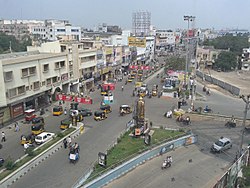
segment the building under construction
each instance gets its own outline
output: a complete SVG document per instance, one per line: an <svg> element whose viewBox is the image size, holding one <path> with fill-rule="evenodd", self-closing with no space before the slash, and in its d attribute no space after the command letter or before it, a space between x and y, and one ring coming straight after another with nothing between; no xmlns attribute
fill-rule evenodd
<svg viewBox="0 0 250 188"><path fill-rule="evenodd" d="M149 36L150 32L151 18L151 13L147 11L137 11L139 12L134 12L132 16L132 31L135 36Z"/></svg>

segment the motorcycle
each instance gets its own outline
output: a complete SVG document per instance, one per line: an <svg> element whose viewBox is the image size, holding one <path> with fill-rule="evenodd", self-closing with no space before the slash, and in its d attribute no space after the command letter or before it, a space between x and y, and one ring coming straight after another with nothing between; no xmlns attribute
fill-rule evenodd
<svg viewBox="0 0 250 188"><path fill-rule="evenodd" d="M189 116L185 117L181 116L178 116L176 120L177 122L181 122L185 125L187 125L191 124L191 121Z"/></svg>
<svg viewBox="0 0 250 188"><path fill-rule="evenodd" d="M182 106L187 106L188 104L186 100L182 100L181 103Z"/></svg>
<svg viewBox="0 0 250 188"><path fill-rule="evenodd" d="M166 160L164 160L162 164L161 170L162 168L162 170L167 168L171 167L171 162L169 162Z"/></svg>
<svg viewBox="0 0 250 188"><path fill-rule="evenodd" d="M236 123L231 121L227 121L229 122L226 122L225 126L231 128L231 127L234 128L236 127Z"/></svg>
<svg viewBox="0 0 250 188"><path fill-rule="evenodd" d="M202 111L205 113L212 113L213 112L212 109L208 108L206 108Z"/></svg>
<svg viewBox="0 0 250 188"><path fill-rule="evenodd" d="M40 115L46 114L45 113L45 112L44 108L41 108L40 111Z"/></svg>

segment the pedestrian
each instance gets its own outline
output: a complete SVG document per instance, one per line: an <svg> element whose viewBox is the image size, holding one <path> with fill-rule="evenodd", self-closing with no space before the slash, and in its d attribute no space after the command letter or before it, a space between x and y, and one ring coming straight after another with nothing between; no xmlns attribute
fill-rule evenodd
<svg viewBox="0 0 250 188"><path fill-rule="evenodd" d="M21 129L19 129L19 125L18 122L15 122L15 132L17 132Z"/></svg>
<svg viewBox="0 0 250 188"><path fill-rule="evenodd" d="M65 150L67 147L67 139L65 137L63 141L64 146Z"/></svg>
<svg viewBox="0 0 250 188"><path fill-rule="evenodd" d="M6 140L6 136L4 132L2 132L2 137L1 142L5 142Z"/></svg>
<svg viewBox="0 0 250 188"><path fill-rule="evenodd" d="M72 140L70 136L68 136L67 141L68 147L71 147L71 144Z"/></svg>

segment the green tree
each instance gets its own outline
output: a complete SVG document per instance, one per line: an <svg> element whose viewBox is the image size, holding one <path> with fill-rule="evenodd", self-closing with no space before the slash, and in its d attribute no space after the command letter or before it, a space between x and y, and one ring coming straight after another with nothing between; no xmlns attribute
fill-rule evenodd
<svg viewBox="0 0 250 188"><path fill-rule="evenodd" d="M218 57L215 61L215 65L216 67L221 69L225 71L230 71L235 68L236 68L237 64L237 60L236 55L232 52L228 52L224 51L226 52L221 52L218 56Z"/></svg>
<svg viewBox="0 0 250 188"><path fill-rule="evenodd" d="M231 52L235 52L237 56L238 55L241 54L243 48L247 48L249 47L248 36L242 35L244 36L239 36L225 35L227 36L218 37L212 40L208 40L204 41L204 45L214 46L215 49L230 49Z"/></svg>
<svg viewBox="0 0 250 188"><path fill-rule="evenodd" d="M164 60L166 63L166 68L176 70L185 70L185 58L179 57L175 57L173 56Z"/></svg>
<svg viewBox="0 0 250 188"><path fill-rule="evenodd" d="M26 47L31 45L32 43L32 41L29 35L25 35L19 42L14 36L10 35L6 35L5 33L1 32L0 33L0 54L5 53L11 52L10 51L10 45L11 43L11 48L13 52L15 52L26 51Z"/></svg>

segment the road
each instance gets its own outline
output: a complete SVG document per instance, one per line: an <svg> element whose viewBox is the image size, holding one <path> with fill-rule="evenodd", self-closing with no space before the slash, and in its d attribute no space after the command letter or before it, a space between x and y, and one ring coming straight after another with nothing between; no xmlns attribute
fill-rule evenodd
<svg viewBox="0 0 250 188"><path fill-rule="evenodd" d="M95 122L92 117L87 117L84 121L86 125L85 133L72 142L78 142L81 148L80 153L81 158L76 165L69 164L67 157L68 157L68 150L60 150L49 159L40 164L40 165L22 178L16 183L12 187L22 188L27 187L37 187L35 188L44 187L70 187L82 174L86 172L97 159L98 152L104 152L114 143L116 139L125 128L125 124L131 119L131 115L120 117L118 112L120 104L128 104L133 105L136 98L131 96L134 85L129 83L126 85L123 83L118 82L116 91L114 93L115 101L112 105L113 110L112 114L108 114L108 119L99 122ZM146 115L150 122L151 120L154 126L160 126L174 128L178 127L174 119L167 119L163 117L163 114L173 106L177 104L177 99L167 99L155 97L151 99L145 98L146 102ZM59 131L59 126L60 120L64 118L63 116L59 117L55 117L49 116L47 121L46 119L47 130L55 132ZM13 149L12 154L19 153L23 154L22 148L19 143L20 137L14 139L15 134L21 134L12 132L13 136L13 140L16 144L15 146L3 148ZM94 104L89 106L93 111L99 109L99 105L101 100L99 91L95 91L92 95ZM223 105L218 105L223 108L225 97L220 96L221 94L215 92L211 96L223 104ZM203 136L201 131L201 135L205 138L201 143L202 146L207 143L207 140L212 141L217 139L217 136L210 139L210 137L206 138L206 131ZM154 84L159 84L160 79L154 78L148 82L149 88ZM224 107L230 111L228 113L232 114L233 110L232 108ZM207 101L213 108L212 99ZM124 92L121 91L121 85L124 84ZM30 129L26 127L28 133ZM8 142L10 142L8 137L7 136Z"/></svg>
<svg viewBox="0 0 250 188"><path fill-rule="evenodd" d="M219 158L215 158L214 156L206 154L200 151L196 145L191 145L191 146L179 148L162 156L157 157L153 159L138 167L121 178L116 180L104 187L107 188L125 188L129 187L138 188L150 188L154 187L163 188L191 188L189 187L198 188L203 188L212 187L217 178L223 174L223 169L227 166L227 162ZM171 167L167 169L162 170L161 167L163 161L167 155L171 155L173 158L173 162Z"/></svg>

